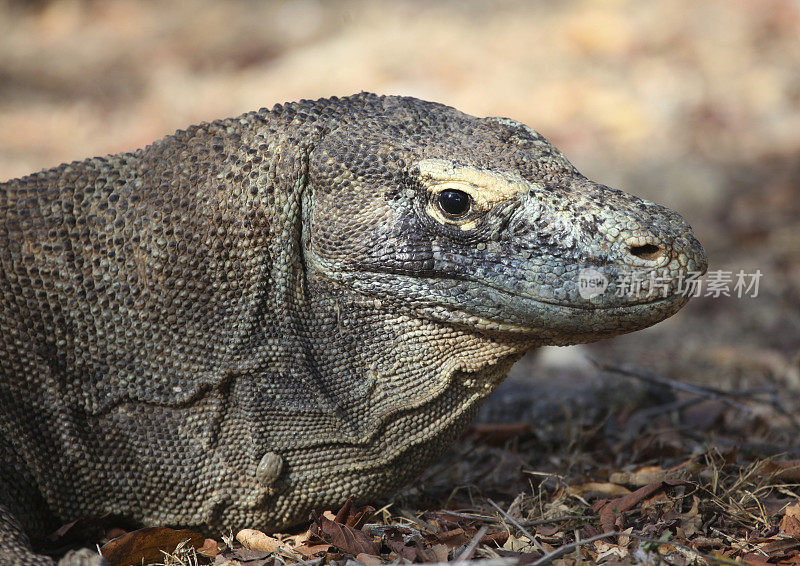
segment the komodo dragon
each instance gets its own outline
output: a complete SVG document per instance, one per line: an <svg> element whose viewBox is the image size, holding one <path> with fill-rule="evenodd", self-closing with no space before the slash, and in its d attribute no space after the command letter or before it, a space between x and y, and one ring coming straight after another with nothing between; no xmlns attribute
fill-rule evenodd
<svg viewBox="0 0 800 566"><path fill-rule="evenodd" d="M139 151L66 164L0 185L0 564L53 564L52 559L33 553L28 542L75 518L114 512L146 525L187 525L218 533L247 526L271 530L307 519L310 510L338 504L352 493L367 501L391 493L443 454L515 361L537 345L587 342L647 327L675 313L688 300L678 286L690 271L706 271L705 254L687 224L674 211L587 180L539 133L509 118L475 118L443 105L407 97L361 95L291 103L181 130ZM608 280L606 292L581 294L579 273L586 267ZM624 291L627 276L644 280L639 293Z"/></svg>

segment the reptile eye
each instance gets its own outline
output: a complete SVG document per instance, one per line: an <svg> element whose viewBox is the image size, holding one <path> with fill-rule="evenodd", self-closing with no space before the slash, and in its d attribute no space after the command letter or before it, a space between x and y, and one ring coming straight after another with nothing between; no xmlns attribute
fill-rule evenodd
<svg viewBox="0 0 800 566"><path fill-rule="evenodd" d="M438 194L437 200L438 205L444 213L452 217L462 217L468 212L471 204L471 197L465 192L453 189L447 189Z"/></svg>

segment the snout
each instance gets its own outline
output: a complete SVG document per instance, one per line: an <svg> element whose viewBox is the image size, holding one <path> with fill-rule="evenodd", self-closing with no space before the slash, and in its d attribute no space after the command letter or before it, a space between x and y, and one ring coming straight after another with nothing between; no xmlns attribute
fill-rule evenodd
<svg viewBox="0 0 800 566"><path fill-rule="evenodd" d="M587 180L583 179L573 185L571 205L566 213L572 215L576 232L584 238L584 249L589 251L587 259L596 265L608 264L635 270L659 270L664 276L678 277L688 272L706 273L707 267L707 256L688 223L676 212L666 207ZM586 230L585 226L594 226L597 230ZM586 214L591 214L591 223L586 218Z"/></svg>

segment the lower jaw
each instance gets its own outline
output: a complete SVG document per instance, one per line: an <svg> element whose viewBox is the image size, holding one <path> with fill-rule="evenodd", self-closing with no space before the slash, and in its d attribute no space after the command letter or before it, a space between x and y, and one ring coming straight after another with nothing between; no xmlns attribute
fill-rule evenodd
<svg viewBox="0 0 800 566"><path fill-rule="evenodd" d="M667 299L627 306L587 309L536 301L536 308L508 311L516 314L503 319L484 313L478 314L439 305L431 305L415 309L426 318L430 318L444 323L481 331L515 334L536 341L535 345L579 343L588 342L643 329L653 325L675 314L688 301L681 296L680 300Z"/></svg>

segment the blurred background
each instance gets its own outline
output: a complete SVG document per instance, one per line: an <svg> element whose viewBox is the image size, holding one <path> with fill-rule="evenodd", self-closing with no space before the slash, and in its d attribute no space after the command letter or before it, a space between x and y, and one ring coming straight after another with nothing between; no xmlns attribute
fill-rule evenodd
<svg viewBox="0 0 800 566"><path fill-rule="evenodd" d="M477 116L508 116L529 124L557 144L584 174L598 181L659 202L683 213L708 251L712 270L763 272L758 297L699 297L674 317L651 329L589 346L545 350L515 367L516 377L534 376L545 389L554 375L592 379L596 373L584 355L649 369L672 379L739 388L772 382L792 401L800 388L800 4L797 0L539 1L368 2L299 0L266 2L246 1L141 2L129 0L0 1L0 181L79 158L136 149L191 123L225 117L286 101L367 91L409 95L445 103Z"/></svg>

